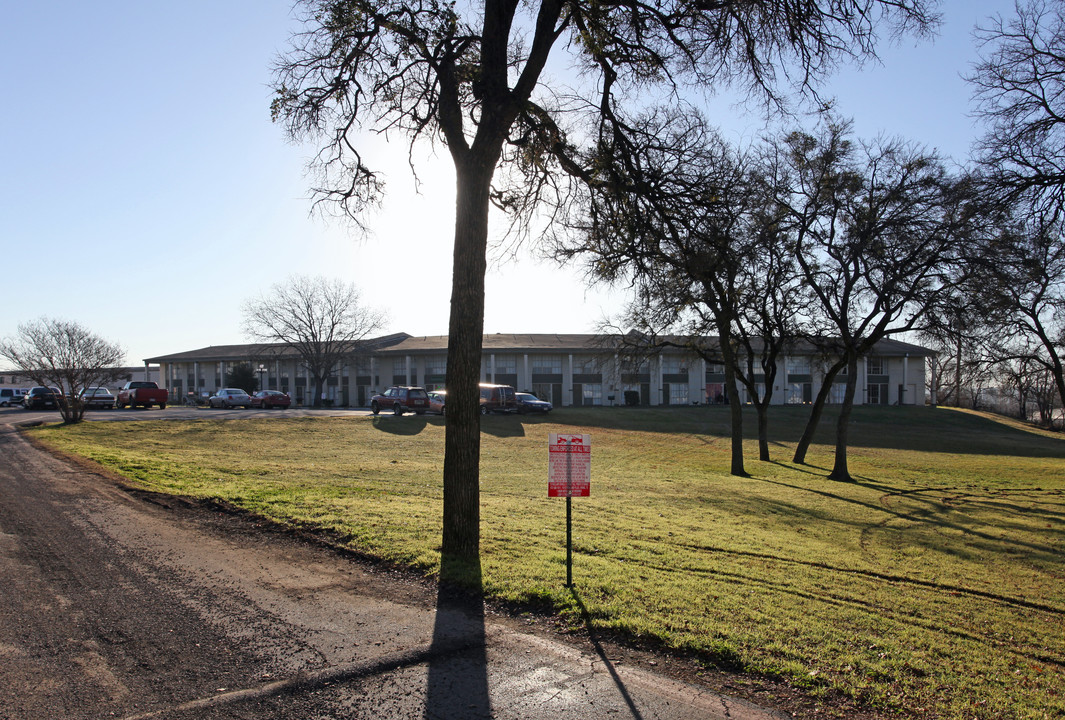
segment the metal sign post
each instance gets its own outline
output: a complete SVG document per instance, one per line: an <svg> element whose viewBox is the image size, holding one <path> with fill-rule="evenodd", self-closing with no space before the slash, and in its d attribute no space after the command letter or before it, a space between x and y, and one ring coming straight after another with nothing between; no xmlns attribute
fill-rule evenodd
<svg viewBox="0 0 1065 720"><path fill-rule="evenodd" d="M572 587L572 497L590 497L590 464L591 442L590 435L569 435L552 433L549 437L549 478L548 497L566 497L566 524L567 568L566 587Z"/></svg>

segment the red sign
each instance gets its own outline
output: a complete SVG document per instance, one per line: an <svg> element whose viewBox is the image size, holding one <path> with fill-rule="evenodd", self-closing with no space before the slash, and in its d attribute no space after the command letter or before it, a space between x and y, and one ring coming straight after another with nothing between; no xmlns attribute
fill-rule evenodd
<svg viewBox="0 0 1065 720"><path fill-rule="evenodd" d="M591 457L591 435L569 435L551 433L549 443L549 474L548 497L590 497Z"/></svg>

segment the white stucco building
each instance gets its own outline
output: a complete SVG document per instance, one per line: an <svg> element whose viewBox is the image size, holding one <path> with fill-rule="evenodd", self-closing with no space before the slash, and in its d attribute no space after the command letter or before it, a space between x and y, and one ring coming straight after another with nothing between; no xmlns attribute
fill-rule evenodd
<svg viewBox="0 0 1065 720"><path fill-rule="evenodd" d="M706 360L690 350L673 347L637 350L609 336L585 334L497 334L483 336L482 381L510 385L521 391L529 391L557 406L588 405L684 405L723 402L726 391L722 364ZM365 406L373 394L393 385L420 385L432 390L446 386L447 336L415 337L401 333L362 342L328 378L324 395L331 405ZM261 387L289 393L297 404L310 404L314 384L293 349L274 344L245 344L209 347L145 359L145 366L159 365L153 377L169 389L175 402L190 393L201 396L226 386L226 377L235 364L248 363L261 379ZM883 340L859 362L857 404L925 405L926 358L934 353L927 348L894 340ZM774 404L799 404L813 400L822 385L826 368L835 358L811 343L800 343L781 359L773 389ZM828 402L842 402L844 374L836 378ZM715 338L702 338L702 345L713 348ZM748 400L746 391L740 388L741 398Z"/></svg>

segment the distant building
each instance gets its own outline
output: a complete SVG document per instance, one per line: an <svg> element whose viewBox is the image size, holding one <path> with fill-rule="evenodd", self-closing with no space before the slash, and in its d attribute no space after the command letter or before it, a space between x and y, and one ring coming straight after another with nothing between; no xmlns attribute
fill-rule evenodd
<svg viewBox="0 0 1065 720"><path fill-rule="evenodd" d="M117 379L103 385L112 390L116 390L130 380L159 380L158 367L145 366L116 368ZM0 370L0 387L28 389L38 384L17 371L6 371Z"/></svg>
<svg viewBox="0 0 1065 720"><path fill-rule="evenodd" d="M723 366L680 347L640 348L631 339L589 334L496 334L483 337L481 379L486 382L511 385L520 391L528 391L558 406L591 405L686 405L724 402L726 392ZM419 385L431 389L446 387L447 336L415 337L402 333L361 342L327 380L324 399L338 406L367 406L372 395L392 385ZM210 347L145 359L145 366L158 365L158 382L170 389L173 401L190 394L204 396L226 386L227 373L235 364L248 363L261 379L261 387L289 393L297 404L310 404L314 384L295 351L281 344L244 344ZM935 353L927 348L894 340L882 340L859 364L857 404L925 405L925 359ZM781 359L773 394L775 404L810 403L821 387L826 368L836 358L813 343L801 343ZM828 402L842 403L845 374L835 380ZM717 338L700 338L700 342L712 348ZM739 388L742 400L748 401L746 390Z"/></svg>

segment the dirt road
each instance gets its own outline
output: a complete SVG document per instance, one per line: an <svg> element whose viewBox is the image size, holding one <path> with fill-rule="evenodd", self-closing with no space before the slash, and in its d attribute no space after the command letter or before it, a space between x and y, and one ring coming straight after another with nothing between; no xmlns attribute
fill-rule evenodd
<svg viewBox="0 0 1065 720"><path fill-rule="evenodd" d="M9 425L0 425L0 715L0 720L107 718L297 718L301 720L355 718L778 718L783 716L615 661L602 654L522 631L513 619L486 617L483 608L438 597L431 585L345 558L335 552L237 516L169 498L122 489L111 480L36 450Z"/></svg>

